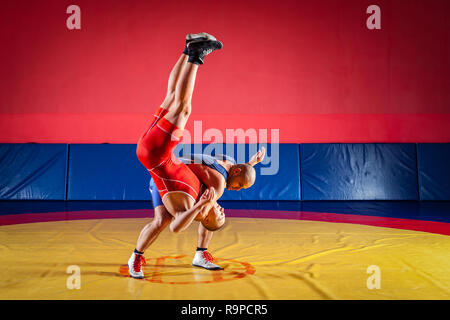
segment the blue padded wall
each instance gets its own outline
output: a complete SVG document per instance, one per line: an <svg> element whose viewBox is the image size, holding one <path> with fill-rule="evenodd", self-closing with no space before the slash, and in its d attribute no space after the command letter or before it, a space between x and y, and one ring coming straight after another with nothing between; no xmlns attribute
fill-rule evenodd
<svg viewBox="0 0 450 320"><path fill-rule="evenodd" d="M221 200L299 200L302 190L302 200L419 200L419 190L421 200L450 200L450 144L398 144L304 144L300 145L294 144L285 144L273 145L269 144L265 161L256 167L257 177L255 185L245 191L226 191ZM0 144L0 200L65 200L69 200L151 200L148 189L149 173L138 161L135 153L136 145L100 144L79 145L53 144ZM254 144L227 145L221 144L211 145L181 145L177 147L176 154L201 152L214 155L220 153L231 155L240 163L249 161L249 156L256 152L258 146Z"/></svg>
<svg viewBox="0 0 450 320"><path fill-rule="evenodd" d="M302 200L418 200L417 171L416 152L414 144L301 144L300 148L301 170Z"/></svg>
<svg viewBox="0 0 450 320"><path fill-rule="evenodd" d="M450 143L432 143L428 144L417 144L418 161L420 200L450 200Z"/></svg>
<svg viewBox="0 0 450 320"><path fill-rule="evenodd" d="M0 200L65 200L66 189L67 157L67 150L68 146L65 144L0 144Z"/></svg>
<svg viewBox="0 0 450 320"><path fill-rule="evenodd" d="M298 144L232 144L218 144L202 145L199 144L195 145L178 145L174 152L176 156L182 156L186 152L191 154L198 153L203 153L211 155L222 154L233 157L239 163L243 163L248 162L250 157L258 151L260 146L265 146L266 150L266 156L262 163L257 164L255 168L257 175L255 183L252 187L238 191L232 191L226 190L220 200L300 200L300 188L299 151Z"/></svg>
<svg viewBox="0 0 450 320"><path fill-rule="evenodd" d="M148 190L149 174L145 168L138 160L136 156L136 144L71 144L69 152L68 200L150 200L150 194Z"/></svg>

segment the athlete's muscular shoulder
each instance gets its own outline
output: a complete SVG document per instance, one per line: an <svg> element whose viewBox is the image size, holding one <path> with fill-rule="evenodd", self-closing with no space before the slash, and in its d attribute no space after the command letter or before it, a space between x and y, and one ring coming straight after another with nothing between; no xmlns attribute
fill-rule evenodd
<svg viewBox="0 0 450 320"><path fill-rule="evenodd" d="M226 184L224 177L220 173L213 169L207 166L200 164L193 163L187 165L199 179L202 183L208 187L212 187L215 189L216 195L219 199L221 197L224 191Z"/></svg>

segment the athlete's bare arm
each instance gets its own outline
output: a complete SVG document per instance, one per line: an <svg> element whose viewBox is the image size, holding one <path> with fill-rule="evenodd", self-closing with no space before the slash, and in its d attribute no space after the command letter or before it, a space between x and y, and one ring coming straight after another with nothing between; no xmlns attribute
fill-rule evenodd
<svg viewBox="0 0 450 320"><path fill-rule="evenodd" d="M202 195L199 201L194 204L192 199L187 197L172 198L172 200L169 205L165 205L170 214L171 213L174 218L170 224L170 230L176 233L180 232L186 229L192 222L197 216L203 217L207 212L208 208L213 204L210 203L215 201L215 193L213 188L208 188Z"/></svg>
<svg viewBox="0 0 450 320"><path fill-rule="evenodd" d="M252 156L250 160L247 164L253 166L260 162L264 159L265 153L266 151L264 147L262 147L256 154Z"/></svg>

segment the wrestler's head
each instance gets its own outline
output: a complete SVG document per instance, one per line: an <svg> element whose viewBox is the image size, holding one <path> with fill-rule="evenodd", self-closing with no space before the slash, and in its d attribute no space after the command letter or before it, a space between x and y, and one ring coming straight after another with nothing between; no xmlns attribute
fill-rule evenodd
<svg viewBox="0 0 450 320"><path fill-rule="evenodd" d="M227 183L226 188L229 190L235 190L237 191L243 188L245 189L251 187L254 183L256 178L256 174L255 170L251 165L247 164L236 164L231 167L228 173Z"/></svg>
<svg viewBox="0 0 450 320"><path fill-rule="evenodd" d="M209 210L208 214L204 217L202 221L201 221L203 226L208 230L211 231L216 231L218 230L224 225L225 221L225 217L224 210L219 204L215 203L213 207Z"/></svg>

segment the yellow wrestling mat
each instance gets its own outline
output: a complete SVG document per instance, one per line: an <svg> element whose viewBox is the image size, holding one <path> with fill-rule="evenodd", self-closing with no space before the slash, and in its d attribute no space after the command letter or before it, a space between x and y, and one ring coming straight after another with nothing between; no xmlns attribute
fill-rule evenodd
<svg viewBox="0 0 450 320"><path fill-rule="evenodd" d="M181 234L173 234L166 229L145 254L148 264L144 268L146 279L139 280L128 278L126 264L141 229L150 219L115 219L63 221L0 226L0 299L187 299L226 300L241 299L426 299L450 299L450 236L414 231L351 224L293 220L230 218L226 228L215 234L209 249L225 270L212 272L190 266L197 243L197 223ZM81 289L68 289L68 266L78 266L80 270ZM368 289L368 278L375 275L367 270L370 265L379 268L379 288Z"/></svg>

